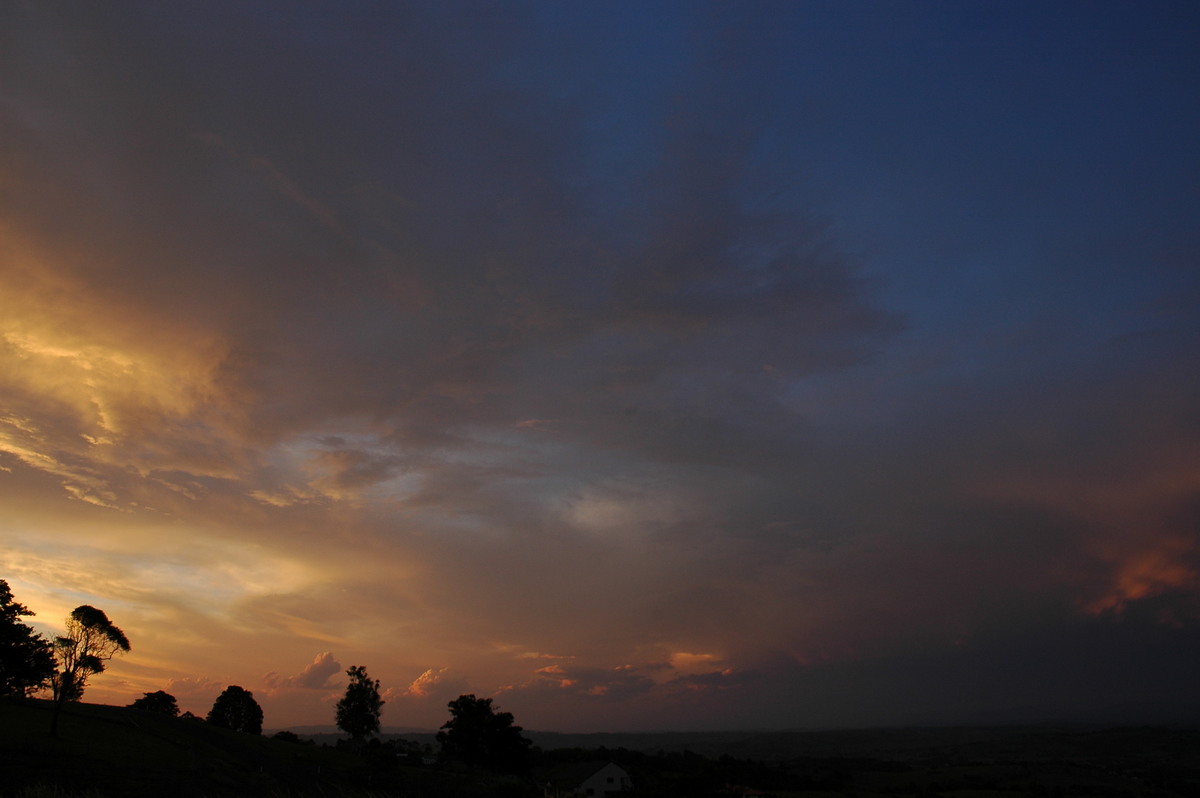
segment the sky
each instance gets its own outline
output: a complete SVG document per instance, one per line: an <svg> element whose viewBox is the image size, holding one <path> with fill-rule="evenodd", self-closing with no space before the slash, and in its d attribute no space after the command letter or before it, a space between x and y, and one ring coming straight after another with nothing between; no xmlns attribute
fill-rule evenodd
<svg viewBox="0 0 1200 798"><path fill-rule="evenodd" d="M77 604L101 607L133 644L89 685L85 700L122 705L160 688L201 716L229 683L252 690L270 728L331 723L350 665L364 665L384 690L383 725L436 729L459 693L489 696L528 730L569 731L769 729L1043 721L1200 722L1200 85L1200 4L1169 2L768 2L48 2L0 6L0 575L49 636Z"/></svg>

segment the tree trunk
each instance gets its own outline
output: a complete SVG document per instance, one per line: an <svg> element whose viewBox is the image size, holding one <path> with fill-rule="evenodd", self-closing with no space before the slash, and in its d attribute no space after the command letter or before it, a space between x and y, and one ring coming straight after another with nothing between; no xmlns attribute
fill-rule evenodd
<svg viewBox="0 0 1200 798"><path fill-rule="evenodd" d="M52 709L51 722L49 734L51 738L57 738L58 734L58 725L63 701L62 703L59 696L55 695L52 702Z"/></svg>
<svg viewBox="0 0 1200 798"><path fill-rule="evenodd" d="M54 677L51 682L52 692L52 709L51 722L49 734L51 738L57 738L58 734L58 726L63 703L64 705L68 691L67 686L69 682L69 676L66 674L59 674Z"/></svg>

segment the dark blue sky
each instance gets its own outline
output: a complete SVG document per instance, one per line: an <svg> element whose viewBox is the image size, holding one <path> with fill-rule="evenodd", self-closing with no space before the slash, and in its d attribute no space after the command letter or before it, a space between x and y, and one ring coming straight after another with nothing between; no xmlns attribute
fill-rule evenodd
<svg viewBox="0 0 1200 798"><path fill-rule="evenodd" d="M164 688L198 712L229 682L261 692L269 726L326 722L345 666L364 663L389 689L385 724L436 726L459 691L493 696L528 728L574 730L823 726L1051 719L1196 720L1200 613L1200 200L1200 9L1191 3L144 3L110 7L67 2L6 6L0 23L0 574L47 628L79 602L101 606L130 635L135 651L93 688L112 703Z"/></svg>

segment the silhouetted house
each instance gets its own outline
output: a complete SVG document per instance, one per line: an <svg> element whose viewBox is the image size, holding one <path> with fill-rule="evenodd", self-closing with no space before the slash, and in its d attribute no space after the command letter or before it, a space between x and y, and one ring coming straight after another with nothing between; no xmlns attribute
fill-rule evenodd
<svg viewBox="0 0 1200 798"><path fill-rule="evenodd" d="M540 776L538 780L542 784L544 798L603 798L603 796L615 795L632 789L632 781L628 773L615 763L594 761L592 762L565 764L557 767Z"/></svg>

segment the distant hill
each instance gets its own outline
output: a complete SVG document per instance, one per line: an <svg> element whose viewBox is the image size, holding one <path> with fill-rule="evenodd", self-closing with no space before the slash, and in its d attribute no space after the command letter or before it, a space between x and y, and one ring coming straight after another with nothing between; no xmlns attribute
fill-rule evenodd
<svg viewBox="0 0 1200 798"><path fill-rule="evenodd" d="M264 735L269 736L277 731L290 731L300 736L321 735L346 736L335 726L330 724L318 725L292 726L268 729L264 729ZM418 735L427 735L432 736L436 734L436 730L417 727L395 726L385 726L380 729L382 734L391 736Z"/></svg>
<svg viewBox="0 0 1200 798"><path fill-rule="evenodd" d="M1114 751L1185 750L1200 769L1200 729L1194 726L1154 727L1055 724L1051 725L955 727L906 727L830 730L611 733L574 734L541 732L525 732L542 750L573 748L592 749L603 748L667 754L687 752L711 758L727 756L743 759L777 762L807 758L865 757L896 761L912 761L978 758L1036 760L1067 756L1101 759Z"/></svg>
<svg viewBox="0 0 1200 798"><path fill-rule="evenodd" d="M723 756L771 762L817 757L868 757L902 761L964 757L983 750L993 750L993 756L1008 756L1016 751L1035 758L1063 753L1061 747L1077 755L1101 755L1105 746L1145 744L1148 739L1163 743L1186 740L1195 743L1200 757L1200 730L1195 726L1112 726L1097 724L1046 724L1042 725L933 726L825 730L763 730L691 732L616 732L570 733L523 730L523 734L543 751L570 749L621 749L650 754L670 754L688 752L715 759ZM387 726L380 736L383 740L398 738L437 749L436 731ZM331 745L346 736L331 726L293 727L289 730L316 743Z"/></svg>

